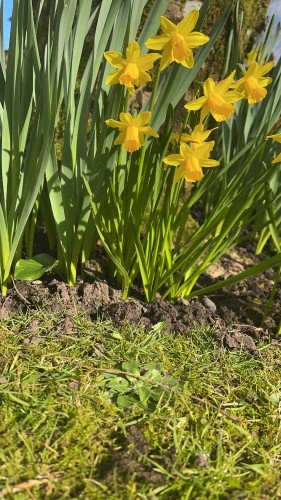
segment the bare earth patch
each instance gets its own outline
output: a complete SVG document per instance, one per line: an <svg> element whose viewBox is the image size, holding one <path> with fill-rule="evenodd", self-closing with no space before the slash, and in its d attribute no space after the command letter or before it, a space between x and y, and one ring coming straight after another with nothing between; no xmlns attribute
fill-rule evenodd
<svg viewBox="0 0 281 500"><path fill-rule="evenodd" d="M54 313L59 313L58 333L73 331L73 317L77 312L85 314L94 321L98 319L109 320L116 326L129 323L136 324L145 329L149 329L158 322L165 321L167 332L188 332L190 328L202 324L212 326L218 340L231 348L244 348L251 351L256 349L255 341L262 339L267 341L275 336L278 340L277 329L281 315L281 290L279 286L271 311L261 327L261 321L273 284L274 272L270 270L264 273L221 290L209 296L201 296L188 302L184 298L173 304L159 297L150 303L145 302L141 290L133 290L132 297L124 301L119 290L110 285L100 274L98 279L94 272L88 272L87 281L79 281L75 287L71 287L49 274L43 281L19 282L8 291L7 297L1 299L0 315L4 320L20 311L31 313L39 308ZM199 285L209 285L242 271L246 268L263 260L266 256L256 257L247 247L239 247L223 258L201 278ZM29 326L34 330L34 338L40 338L38 320Z"/></svg>

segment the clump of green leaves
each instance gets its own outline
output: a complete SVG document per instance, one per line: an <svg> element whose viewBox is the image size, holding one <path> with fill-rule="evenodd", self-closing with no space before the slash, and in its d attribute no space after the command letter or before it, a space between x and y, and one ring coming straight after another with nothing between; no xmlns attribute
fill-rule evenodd
<svg viewBox="0 0 281 500"><path fill-rule="evenodd" d="M109 396L116 402L117 406L127 411L135 404L146 410L153 411L159 401L166 401L172 389L178 385L177 379L166 375L162 375L161 370L161 365L158 363L151 363L141 364L135 361L122 362L121 371L116 370L116 374L112 373L106 373L105 376L106 381L105 386L108 391Z"/></svg>

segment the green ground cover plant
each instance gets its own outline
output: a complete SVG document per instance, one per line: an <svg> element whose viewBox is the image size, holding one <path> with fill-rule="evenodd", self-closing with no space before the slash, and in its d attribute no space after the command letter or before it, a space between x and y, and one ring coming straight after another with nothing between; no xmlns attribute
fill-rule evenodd
<svg viewBox="0 0 281 500"><path fill-rule="evenodd" d="M278 344L260 343L255 353L226 350L207 328L195 329L187 334L172 335L165 332L165 324L157 324L149 333L132 326L116 329L108 322L90 322L81 315L74 318L71 326L64 327L62 315L51 315L39 310L31 315L19 315L1 322L0 425L1 444L0 457L0 498L61 498L116 499L182 498L186 499L223 498L271 499L280 497L280 411L281 397L280 374L281 352ZM128 397L126 401L115 399L123 391Z"/></svg>

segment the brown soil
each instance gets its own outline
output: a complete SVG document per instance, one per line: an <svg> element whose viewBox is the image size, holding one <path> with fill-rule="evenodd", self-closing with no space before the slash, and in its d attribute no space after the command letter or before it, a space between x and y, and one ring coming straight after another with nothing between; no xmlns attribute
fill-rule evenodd
<svg viewBox="0 0 281 500"><path fill-rule="evenodd" d="M57 334L75 331L73 316L78 313L83 313L93 321L98 319L109 320L117 327L130 323L148 329L161 321L165 321L167 331L174 332L188 333L191 328L202 324L210 326L218 340L231 348L244 348L255 352L257 341L261 339L267 341L274 337L278 339L277 329L281 316L281 287L277 291L273 306L265 322L261 325L263 315L273 284L274 272L270 270L265 273L243 281L228 288L224 288L209 296L201 296L188 302L183 298L173 305L159 297L150 303L146 303L140 290L133 290L133 296L126 300L122 300L121 292L100 278L94 277L94 273L88 273L87 281L79 281L74 288L60 281L50 273L43 281L19 282L10 288L6 297L2 297L0 303L0 317L7 319L20 311L30 313L31 319L29 327L34 333L34 342L40 341L38 320L32 321L32 314L40 307L55 314L58 319L55 326ZM224 257L203 276L199 285L207 285L223 279L263 260L265 256L257 257L245 247L240 247Z"/></svg>

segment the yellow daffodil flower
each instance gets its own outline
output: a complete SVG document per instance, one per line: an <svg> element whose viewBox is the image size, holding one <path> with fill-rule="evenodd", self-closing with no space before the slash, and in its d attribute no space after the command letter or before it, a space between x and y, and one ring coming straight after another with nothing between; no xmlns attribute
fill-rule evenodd
<svg viewBox="0 0 281 500"><path fill-rule="evenodd" d="M169 155L163 159L164 163L170 165L178 167L175 172L174 179L177 183L183 175L187 182L195 182L203 178L203 174L202 167L214 167L219 165L219 162L215 160L209 159L210 153L214 145L214 141L203 144L195 149L184 143L180 144L180 154L173 154Z"/></svg>
<svg viewBox="0 0 281 500"><path fill-rule="evenodd" d="M121 52L113 51L104 52L105 59L118 70L110 73L106 79L106 85L113 85L118 83L127 87L132 95L134 91L134 87L152 80L150 76L146 71L152 68L155 61L160 58L160 55L155 53L143 55L141 57L139 44L134 39L128 46L126 50L126 58L123 57Z"/></svg>
<svg viewBox="0 0 281 500"><path fill-rule="evenodd" d="M187 103L184 107L189 110L198 110L202 108L200 118L201 123L210 111L216 121L219 122L227 120L231 117L235 109L232 103L233 103L242 99L244 95L237 91L229 90L233 81L235 71L233 71L226 79L222 80L216 84L212 78L208 78L203 85L203 90L204 96Z"/></svg>
<svg viewBox="0 0 281 500"><path fill-rule="evenodd" d="M247 100L249 104L257 103L264 99L267 94L267 90L264 88L272 82L272 78L263 76L270 71L274 65L274 61L271 61L265 64L254 61L250 63L243 77L232 84L232 88L235 88L238 92L242 92Z"/></svg>
<svg viewBox="0 0 281 500"><path fill-rule="evenodd" d="M273 139L279 143L281 143L281 132L280 134L276 134L267 136L267 138L269 138ZM281 153L271 162L273 163L277 163L281 162Z"/></svg>
<svg viewBox="0 0 281 500"><path fill-rule="evenodd" d="M199 147L204 143L211 133L216 127L212 129L204 131L204 127L202 123L201 123L197 125L196 125L193 131L189 134L184 133L180 135L181 134L177 134L173 133L171 136L172 139L179 140L186 143L188 142L190 143L192 148L195 149Z"/></svg>
<svg viewBox="0 0 281 500"><path fill-rule="evenodd" d="M192 49L205 44L209 41L209 37L199 32L191 32L195 26L199 16L198 10L193 10L181 21L176 25L164 16L160 16L160 21L163 32L163 34L149 38L145 43L147 48L155 50L163 50L160 65L161 70L165 69L170 64L174 61L188 68L192 68L194 64Z"/></svg>
<svg viewBox="0 0 281 500"><path fill-rule="evenodd" d="M122 112L119 117L120 121L115 120L111 119L106 120L106 124L111 127L118 128L120 132L116 139L114 143L115 145L122 144L126 150L131 153L139 149L143 145L144 141L144 135L148 134L156 138L159 137L155 130L149 126L147 126L151 118L151 112L143 112L138 115L134 117L129 113Z"/></svg>
<svg viewBox="0 0 281 500"><path fill-rule="evenodd" d="M261 53L261 49L259 46L254 48L247 54L247 65L249 66L251 63L256 62L260 62L261 58L261 56L260 51Z"/></svg>

